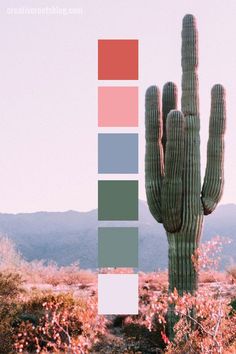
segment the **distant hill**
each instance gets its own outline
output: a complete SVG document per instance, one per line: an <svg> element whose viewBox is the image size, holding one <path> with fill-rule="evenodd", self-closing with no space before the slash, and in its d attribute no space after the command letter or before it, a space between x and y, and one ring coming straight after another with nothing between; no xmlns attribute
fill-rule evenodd
<svg viewBox="0 0 236 354"><path fill-rule="evenodd" d="M9 236L16 244L25 259L30 260L38 259L51 260L56 262L60 265L67 265L79 260L81 268L88 268L93 269L97 268L97 226L139 226L139 270L150 271L167 268L168 262L168 256L167 251L168 247L165 232L161 224L158 224L151 215L145 201L139 201L139 222L97 222L97 210L86 212L69 211L63 212L45 212L10 214L6 214L0 213L0 233ZM213 214L206 217L204 227L203 240L208 240L217 235L230 237L233 241L230 245L225 246L223 256L223 261L222 266L228 265L233 262L236 263L236 205L232 204L220 205Z"/></svg>

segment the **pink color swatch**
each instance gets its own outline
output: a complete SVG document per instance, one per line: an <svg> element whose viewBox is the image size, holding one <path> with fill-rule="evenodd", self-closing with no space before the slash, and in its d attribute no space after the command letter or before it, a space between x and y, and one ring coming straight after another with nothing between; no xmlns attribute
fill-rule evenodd
<svg viewBox="0 0 236 354"><path fill-rule="evenodd" d="M138 127L138 87L98 87L98 127Z"/></svg>

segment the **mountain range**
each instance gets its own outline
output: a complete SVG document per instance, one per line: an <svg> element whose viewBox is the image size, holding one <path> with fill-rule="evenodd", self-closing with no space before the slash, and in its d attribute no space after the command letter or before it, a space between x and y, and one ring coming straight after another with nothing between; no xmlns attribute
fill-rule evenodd
<svg viewBox="0 0 236 354"><path fill-rule="evenodd" d="M165 232L162 225L157 223L150 213L146 202L139 200L139 221L119 222L105 222L97 221L97 209L87 212L70 211L62 212L41 212L12 214L0 213L0 235L6 235L15 242L18 249L26 260L42 259L46 261L54 261L59 265L68 265L78 261L82 269L97 269L97 226L139 226L139 269L143 271L153 271L159 269L165 269L168 265L168 246ZM214 213L205 218L202 241L210 240L214 236L219 235L224 237L228 237L232 240L231 244L224 246L221 268L223 268L236 262L236 204L226 204L218 206Z"/></svg>

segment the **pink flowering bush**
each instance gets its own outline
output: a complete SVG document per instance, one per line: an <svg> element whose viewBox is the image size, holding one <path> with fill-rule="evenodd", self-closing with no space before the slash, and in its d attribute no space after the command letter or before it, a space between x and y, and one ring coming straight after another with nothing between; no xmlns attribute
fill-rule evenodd
<svg viewBox="0 0 236 354"><path fill-rule="evenodd" d="M231 353L231 349L236 351L236 313L230 304L230 298L225 297L221 283L216 280L216 286L212 288L206 286L200 287L198 291L193 295L186 293L180 297L176 289L169 295L164 287L164 291L149 291L144 285L140 290L140 313L138 317L130 317L125 321L128 323L133 321L145 325L150 331L154 331L158 328L163 340L166 344L165 353L171 354L198 353L210 354L219 353ZM193 262L200 272L202 270L214 275L220 259L219 255L222 248L223 244L230 241L216 237L212 241L202 245L193 256ZM174 341L170 342L167 333L167 313L170 308L174 311L178 319L174 327L175 337Z"/></svg>
<svg viewBox="0 0 236 354"><path fill-rule="evenodd" d="M38 298L36 302L31 302L29 309L38 315L41 307L41 316L35 321L22 321L15 336L15 348L17 352L41 353L52 352L54 353L69 352L77 354L87 353L94 343L98 341L101 335L105 334L105 327L106 321L104 317L97 314L97 301L94 296L86 300L75 300L70 294L50 295L45 298L41 297L41 303Z"/></svg>

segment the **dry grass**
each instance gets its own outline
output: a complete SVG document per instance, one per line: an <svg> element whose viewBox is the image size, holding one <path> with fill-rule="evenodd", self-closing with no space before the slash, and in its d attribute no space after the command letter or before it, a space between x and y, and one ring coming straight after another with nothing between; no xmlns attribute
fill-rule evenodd
<svg viewBox="0 0 236 354"><path fill-rule="evenodd" d="M34 284L50 284L54 286L61 285L87 285L96 282L96 274L88 270L84 270L80 269L78 264L73 264L69 266L64 266L60 267L53 263L46 264L42 261L35 261L31 262L26 262L21 266L20 271L23 275L24 280L29 283Z"/></svg>
<svg viewBox="0 0 236 354"><path fill-rule="evenodd" d="M157 272L152 272L148 273L140 272L139 275L139 284L141 288L156 291L158 291L169 288L168 287L168 275L167 271L161 271Z"/></svg>
<svg viewBox="0 0 236 354"><path fill-rule="evenodd" d="M133 268L126 268L122 267L124 268L118 267L120 268L100 268L99 271L100 274L133 274L134 272Z"/></svg>
<svg viewBox="0 0 236 354"><path fill-rule="evenodd" d="M56 263L52 262L48 263L42 260L38 261L37 260L30 262L25 261L21 255L16 248L14 243L6 236L0 236L0 271L12 272L16 272L20 275L24 282L34 284L51 284L52 286L63 285L79 285L86 286L89 284L96 282L96 274L89 270L82 270L79 266L79 262L68 266L63 266L59 267Z"/></svg>
<svg viewBox="0 0 236 354"><path fill-rule="evenodd" d="M202 283L211 283L218 282L227 283L229 282L229 278L228 278L226 273L225 272L211 271L201 271L199 275L199 282Z"/></svg>
<svg viewBox="0 0 236 354"><path fill-rule="evenodd" d="M226 270L228 275L231 277L231 281L235 283L236 281L236 266L235 264L231 266Z"/></svg>

